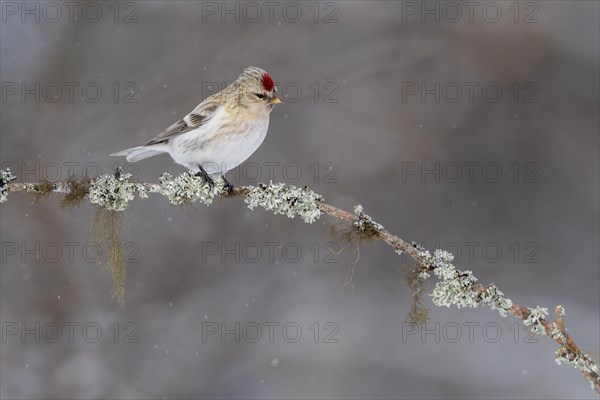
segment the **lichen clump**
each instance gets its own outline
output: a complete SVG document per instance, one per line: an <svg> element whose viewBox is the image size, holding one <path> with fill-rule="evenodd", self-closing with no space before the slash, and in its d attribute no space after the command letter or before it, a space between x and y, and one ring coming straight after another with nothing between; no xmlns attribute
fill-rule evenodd
<svg viewBox="0 0 600 400"><path fill-rule="evenodd" d="M481 294L481 299L482 303L489 305L492 310L497 309L502 317L507 317L507 311L511 308L513 304L511 300L505 297L503 293L494 284L490 284L487 288L485 292Z"/></svg>
<svg viewBox="0 0 600 400"><path fill-rule="evenodd" d="M272 182L268 185L261 184L256 187L250 187L247 195L245 201L249 209L254 209L255 207L260 206L277 214L282 214L292 218L299 216L307 223L312 223L318 219L322 214L317 202L322 200L321 196L310 190L300 188L282 183L273 184Z"/></svg>
<svg viewBox="0 0 600 400"><path fill-rule="evenodd" d="M12 181L16 179L16 177L11 173L10 169L7 168L7 170L0 170L0 203L7 201L8 195L8 184Z"/></svg>
<svg viewBox="0 0 600 400"><path fill-rule="evenodd" d="M548 309L538 306L535 308L528 308L529 314L527 318L523 322L525 327L530 327L532 333L536 334L545 335L547 334L546 330L544 326L540 321L548 316Z"/></svg>
<svg viewBox="0 0 600 400"><path fill-rule="evenodd" d="M442 267L434 269L434 273L441 279L436 285L431 295L434 303L438 306L444 306L449 307L454 304L459 308L471 307L474 308L478 306L477 296L477 292L472 289L472 285L478 280L472 273L472 271L458 271L452 266Z"/></svg>
<svg viewBox="0 0 600 400"><path fill-rule="evenodd" d="M598 367L587 354L577 354L572 351L566 346L563 346L555 351L555 356L556 356L555 360L558 365L560 365L564 362L568 363L574 368L585 374L589 381L593 390L600 380L598 377L599 371Z"/></svg>
<svg viewBox="0 0 600 400"><path fill-rule="evenodd" d="M358 218L353 224L357 231L366 237L370 237L374 236L384 229L382 225L376 222L368 215L364 213L362 205L358 205L354 207L354 213Z"/></svg>
<svg viewBox="0 0 600 400"><path fill-rule="evenodd" d="M111 211L124 211L132 200L135 199L136 194L141 198L147 198L147 192L143 184L135 182L131 180L131 174L122 174L118 173L114 175L107 174L99 176L92 181L89 191L89 198L92 203Z"/></svg>
<svg viewBox="0 0 600 400"><path fill-rule="evenodd" d="M444 250L436 249L433 254L425 250L420 250L419 254L424 268L420 274L421 278L427 279L430 275L428 271L432 271L441 280L436 285L431 295L434 303L438 306L444 306L449 307L454 304L459 308L470 307L475 308L481 303L487 304L493 309L497 309L501 316L505 317L512 304L511 300L505 297L503 293L493 284L489 286L481 293L473 287L477 280L471 271L461 271L456 269L452 263L454 259L452 254Z"/></svg>
<svg viewBox="0 0 600 400"><path fill-rule="evenodd" d="M178 205L185 205L200 201L206 205L211 205L215 197L223 191L223 183L217 182L212 186L201 177L196 176L192 171L188 171L179 175L174 178L168 173L163 173L159 178L159 192L168 198L171 204Z"/></svg>

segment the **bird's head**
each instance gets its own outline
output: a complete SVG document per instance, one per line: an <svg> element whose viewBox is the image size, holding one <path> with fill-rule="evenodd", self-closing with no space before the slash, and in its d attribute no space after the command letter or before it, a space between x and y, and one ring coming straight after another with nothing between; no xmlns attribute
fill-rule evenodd
<svg viewBox="0 0 600 400"><path fill-rule="evenodd" d="M274 81L266 71L260 68L254 67L248 67L241 74L236 81L238 89L240 89L239 98L241 105L249 107L265 107L270 110L276 104L281 103Z"/></svg>

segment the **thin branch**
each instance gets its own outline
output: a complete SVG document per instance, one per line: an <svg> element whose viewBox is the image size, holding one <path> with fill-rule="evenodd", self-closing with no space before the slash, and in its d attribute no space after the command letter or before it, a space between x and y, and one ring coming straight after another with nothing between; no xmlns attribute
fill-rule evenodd
<svg viewBox="0 0 600 400"><path fill-rule="evenodd" d="M283 184L237 187L230 193L225 193L222 186L212 187L188 172L173 179L168 173L162 175L159 183L135 183L119 171L114 175L104 175L95 179L82 178L83 185L73 178L65 182L44 183L11 183L11 171L0 171L1 202L6 201L8 193L23 192L32 192L43 198L50 192L63 194L77 205L85 195L100 207L114 211L123 211L134 197L145 198L148 193L159 193L168 197L172 204L184 204L201 201L209 205L215 196L243 198L250 208L261 206L278 214L285 214L289 217L299 216L306 222L314 222L322 213L348 224L360 238L379 240L389 245L399 254L405 253L418 263L418 278L429 279L431 272L439 278L432 295L434 304L439 306L476 307L483 304L499 311L502 316L509 314L523 321L534 333L548 336L560 346L556 353L556 363L566 362L580 371L600 397L600 380L597 366L587 354L583 353L567 332L564 320L565 312L563 306L556 306L554 321L547 320L548 310L540 307L532 308L525 307L511 301L493 284L485 285L479 283L471 271L458 271L452 263L454 257L448 252L436 250L433 254L412 242L410 243L391 233L364 213L359 205L352 213L338 208L325 202L322 197L311 191ZM76 188L78 195L73 196Z"/></svg>

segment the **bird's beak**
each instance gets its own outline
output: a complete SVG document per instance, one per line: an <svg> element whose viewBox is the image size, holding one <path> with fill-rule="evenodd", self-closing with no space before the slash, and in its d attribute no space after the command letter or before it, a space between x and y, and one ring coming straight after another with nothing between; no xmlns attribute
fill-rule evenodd
<svg viewBox="0 0 600 400"><path fill-rule="evenodd" d="M277 104L281 103L281 101L278 96L273 97L271 100L270 100L272 104Z"/></svg>

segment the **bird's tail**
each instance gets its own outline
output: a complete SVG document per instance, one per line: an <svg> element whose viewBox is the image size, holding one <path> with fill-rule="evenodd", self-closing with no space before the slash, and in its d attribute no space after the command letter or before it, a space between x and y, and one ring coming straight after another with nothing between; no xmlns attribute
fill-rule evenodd
<svg viewBox="0 0 600 400"><path fill-rule="evenodd" d="M126 156L126 160L133 163L165 152L165 151L145 146L139 146L133 148L127 149L117 153L110 154L110 156Z"/></svg>

